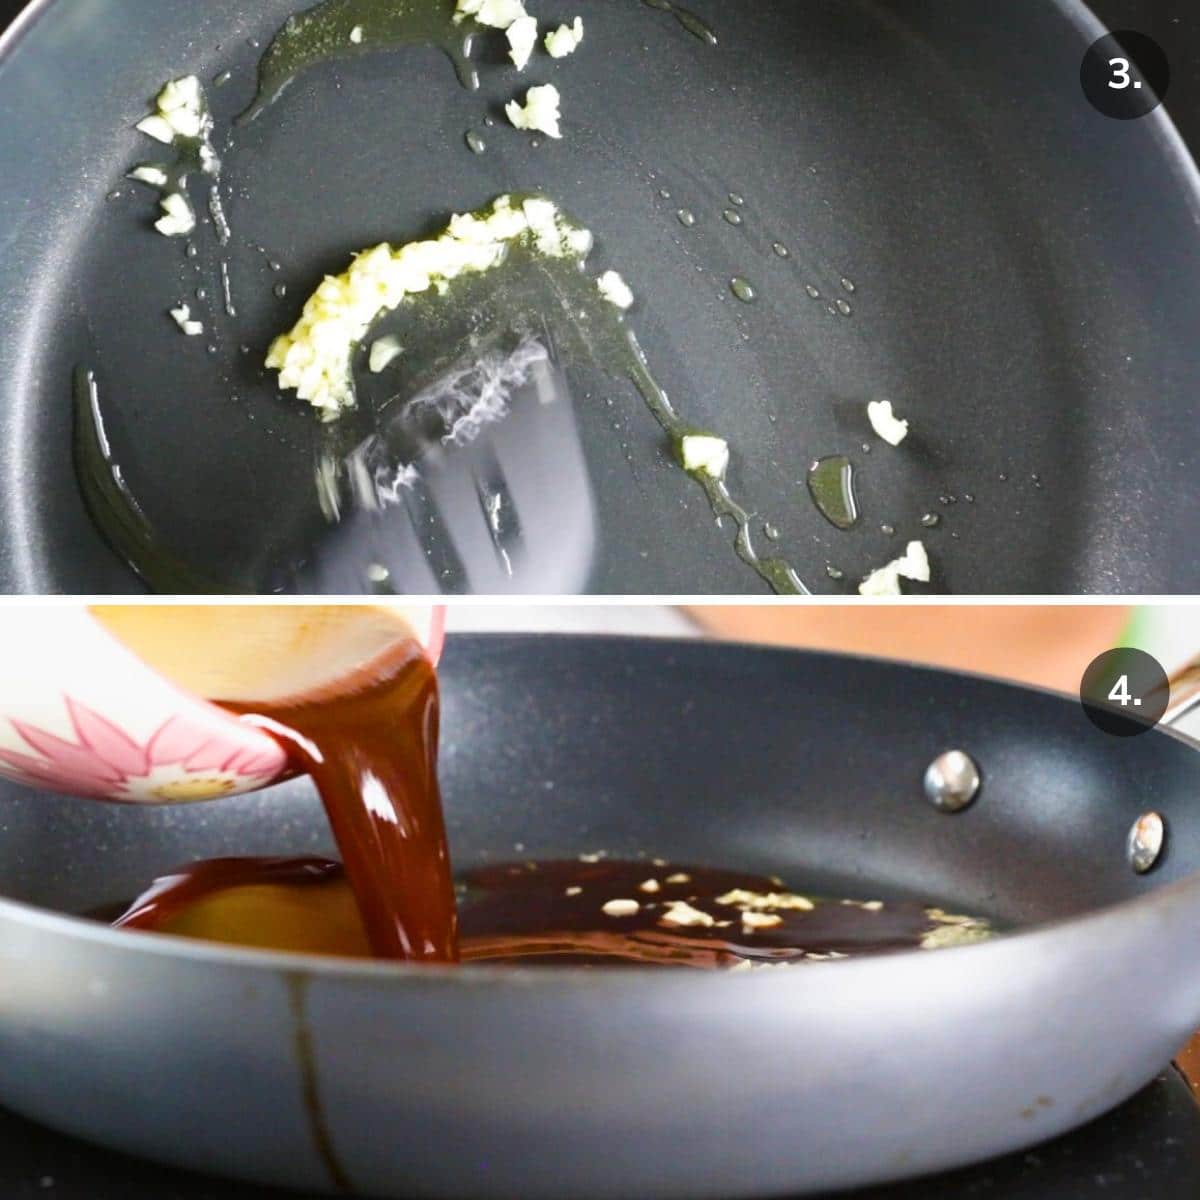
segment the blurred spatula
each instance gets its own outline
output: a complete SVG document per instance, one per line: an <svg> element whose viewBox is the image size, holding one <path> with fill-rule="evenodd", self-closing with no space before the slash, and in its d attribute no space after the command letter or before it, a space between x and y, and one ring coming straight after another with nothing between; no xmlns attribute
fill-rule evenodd
<svg viewBox="0 0 1200 1200"><path fill-rule="evenodd" d="M447 374L412 398L399 397L382 412L379 431L341 462L321 465L329 526L297 575L297 591L353 595L365 591L411 594L470 593L475 594L576 593L585 589L593 562L597 536L594 499L566 376L541 340L525 338L509 353L494 352Z"/></svg>

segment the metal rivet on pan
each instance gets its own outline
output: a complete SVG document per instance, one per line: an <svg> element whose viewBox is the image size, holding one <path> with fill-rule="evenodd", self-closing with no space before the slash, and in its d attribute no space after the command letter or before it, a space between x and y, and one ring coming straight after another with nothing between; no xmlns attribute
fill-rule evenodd
<svg viewBox="0 0 1200 1200"><path fill-rule="evenodd" d="M981 777L977 766L970 756L960 750L951 750L942 754L931 763L925 772L924 785L926 796L933 805L942 811L953 813L963 810L974 800L980 787Z"/></svg>
<svg viewBox="0 0 1200 1200"><path fill-rule="evenodd" d="M1130 829L1127 840L1127 857L1130 865L1136 873L1143 874L1151 870L1160 858L1165 843L1166 829L1164 820L1158 813L1151 811L1140 816Z"/></svg>

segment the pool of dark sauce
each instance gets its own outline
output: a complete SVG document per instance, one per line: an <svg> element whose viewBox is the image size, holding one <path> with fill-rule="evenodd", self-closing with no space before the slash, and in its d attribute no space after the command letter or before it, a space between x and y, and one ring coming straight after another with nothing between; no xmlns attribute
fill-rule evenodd
<svg viewBox="0 0 1200 1200"><path fill-rule="evenodd" d="M657 861L555 860L486 866L467 871L460 878L458 900L460 960L495 965L645 966L717 969L795 965L979 940L988 934L987 924L908 901L889 903L811 898L787 891L777 880L754 874ZM353 957L371 956L373 947L340 864L320 858L270 859L221 859L185 868L156 882L115 923L119 926L253 947Z"/></svg>
<svg viewBox="0 0 1200 1200"><path fill-rule="evenodd" d="M596 853L575 859L475 867L453 881L437 780L438 694L436 671L416 642L408 638L330 686L286 701L225 704L281 741L296 769L310 774L321 796L343 863L321 858L227 858L191 864L157 880L114 922L120 927L279 950L433 963L473 962L589 965L635 964L713 968L799 963L975 940L987 934L986 924L911 902L820 900L789 891L779 878L653 859L611 862Z"/></svg>

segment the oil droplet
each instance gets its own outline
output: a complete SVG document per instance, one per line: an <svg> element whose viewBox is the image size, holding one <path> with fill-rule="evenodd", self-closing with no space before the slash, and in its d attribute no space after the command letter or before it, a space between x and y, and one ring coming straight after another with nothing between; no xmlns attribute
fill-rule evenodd
<svg viewBox="0 0 1200 1200"><path fill-rule="evenodd" d="M753 286L747 281L739 277L732 280L730 286L731 290L736 298L744 303L749 304L755 302L757 298L757 293Z"/></svg>
<svg viewBox="0 0 1200 1200"><path fill-rule="evenodd" d="M838 529L848 530L856 524L859 516L854 487L854 471L852 463L844 456L832 456L814 462L810 468L807 481L810 494L815 504L824 517Z"/></svg>
<svg viewBox="0 0 1200 1200"><path fill-rule="evenodd" d="M940 516L935 513L925 513L921 519L921 524L926 528L935 528L940 524L941 520Z"/></svg>
<svg viewBox="0 0 1200 1200"><path fill-rule="evenodd" d="M894 526L887 524L880 525L880 530L885 536L890 537L894 536L896 531Z"/></svg>
<svg viewBox="0 0 1200 1200"><path fill-rule="evenodd" d="M771 541L778 541L781 535L779 529L770 523L766 523L763 527L764 536Z"/></svg>
<svg viewBox="0 0 1200 1200"><path fill-rule="evenodd" d="M745 205L746 201L740 194L731 192L728 197L730 202L737 207L741 207Z"/></svg>
<svg viewBox="0 0 1200 1200"><path fill-rule="evenodd" d="M1008 473L1000 473L998 477L1001 483L1007 483L1009 478Z"/></svg>
<svg viewBox="0 0 1200 1200"><path fill-rule="evenodd" d="M813 299L820 299L820 290L811 284L805 284L805 292Z"/></svg>
<svg viewBox="0 0 1200 1200"><path fill-rule="evenodd" d="M660 189L658 194L662 199L667 200L671 199L671 194L669 190L665 188Z"/></svg>
<svg viewBox="0 0 1200 1200"><path fill-rule="evenodd" d="M678 219L682 225L688 228L694 227L696 223L696 218L694 213L687 209L680 209L677 214Z"/></svg>
<svg viewBox="0 0 1200 1200"><path fill-rule="evenodd" d="M486 143L482 136L474 130L471 130L466 133L465 138L466 143L471 152L478 155L484 153L487 148Z"/></svg>
<svg viewBox="0 0 1200 1200"><path fill-rule="evenodd" d="M975 504L975 496L970 493L964 493L963 499L966 503L971 504Z"/></svg>
<svg viewBox="0 0 1200 1200"><path fill-rule="evenodd" d="M232 70L225 70L214 77L213 82L216 87L222 87L232 79Z"/></svg>
<svg viewBox="0 0 1200 1200"><path fill-rule="evenodd" d="M947 495L943 494L938 497L939 501L943 506L948 506L951 502L951 498Z"/></svg>
<svg viewBox="0 0 1200 1200"><path fill-rule="evenodd" d="M851 306L846 300L839 298L836 302L836 308L840 314L847 317L851 316L853 311Z"/></svg>
<svg viewBox="0 0 1200 1200"><path fill-rule="evenodd" d="M856 285L850 279L843 277L840 281L842 288L847 292L853 294L856 290Z"/></svg>
<svg viewBox="0 0 1200 1200"><path fill-rule="evenodd" d="M114 201L121 199L123 193L119 189L115 189L107 193L107 200Z"/></svg>
<svg viewBox="0 0 1200 1200"><path fill-rule="evenodd" d="M199 253L198 248L195 244L188 242L185 253L189 259L193 259L197 258Z"/></svg>
<svg viewBox="0 0 1200 1200"><path fill-rule="evenodd" d="M779 242L775 242L773 245L773 250L776 255L781 258L786 258L790 257L790 252L787 246Z"/></svg>
<svg viewBox="0 0 1200 1200"><path fill-rule="evenodd" d="M495 125L495 119L490 115L486 115L483 120L484 125L489 128L493 128Z"/></svg>
<svg viewBox="0 0 1200 1200"><path fill-rule="evenodd" d="M281 282L275 285L273 292L277 298L282 299L286 297L287 293L287 285Z"/></svg>
<svg viewBox="0 0 1200 1200"><path fill-rule="evenodd" d="M694 13L669 0L642 0L647 6L672 14L684 29L710 46L716 47L719 41L714 31Z"/></svg>
<svg viewBox="0 0 1200 1200"><path fill-rule="evenodd" d="M827 564L826 569L826 573L829 578L834 581L842 581L845 577L844 572L831 564Z"/></svg>
<svg viewBox="0 0 1200 1200"><path fill-rule="evenodd" d="M723 216L726 222L734 226L741 226L743 223L743 218L741 214L733 209L724 209Z"/></svg>

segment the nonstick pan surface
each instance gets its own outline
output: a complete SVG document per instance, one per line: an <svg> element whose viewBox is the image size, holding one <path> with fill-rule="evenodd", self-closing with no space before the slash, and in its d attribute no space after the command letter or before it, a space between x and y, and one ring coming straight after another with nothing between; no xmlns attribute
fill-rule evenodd
<svg viewBox="0 0 1200 1200"><path fill-rule="evenodd" d="M82 362L96 370L114 453L149 519L199 561L263 589L302 585L287 570L312 520L315 423L303 406L280 396L258 366L270 337L291 325L314 283L368 243L417 237L506 190L542 188L598 233L596 264L619 267L641 299L632 320L657 375L687 418L730 438L733 488L781 537L759 548L788 557L813 591L847 589L910 537L925 537L939 590L963 592L1191 592L1199 589L1200 441L1193 405L1200 386L1197 174L1164 109L1130 123L1102 118L1082 97L1078 64L1100 27L1075 0L962 3L958 0L693 3L721 39L714 49L644 4L580 1L588 41L561 66L540 58L521 80L485 50L480 93L459 89L449 64L433 49L385 53L312 70L227 150L225 185L238 320L211 315L216 355L175 331L165 311L201 286L220 295L211 230L195 262L149 229L154 197L123 182L124 171L152 154L132 127L166 77L234 71L228 85L210 90L220 129L250 100L258 51L295 7L295 1L45 0L10 34L0 58L0 489L0 586L9 591L126 592L137 585L87 519L71 469L71 370ZM594 530L585 515L527 550L552 562L570 542L579 561L566 573L532 572L514 586L634 593L757 591L760 580L740 563L696 486L679 471L644 405L623 382L584 372L570 377L586 489L595 497ZM535 148L525 135L481 123L520 87L549 78L564 92L565 140ZM837 532L810 503L802 480L812 459L842 453L855 460L863 519L852 533ZM884 395L912 420L914 433L898 452L870 437L864 402ZM463 574L422 523L433 589L463 587ZM748 307L729 294L734 275L753 280L761 299ZM476 157L463 144L467 128L485 131L490 149ZM746 199L740 228L722 220L732 192ZM850 318L826 311L832 296L852 305ZM686 206L699 220L687 231L674 215Z"/></svg>
<svg viewBox="0 0 1200 1200"><path fill-rule="evenodd" d="M247 952L126 933L63 916L126 898L158 872L202 855L328 851L326 824L307 784L297 781L255 797L151 812L56 799L6 786L0 801L0 880L11 901L0 906L0 1100L38 1121L145 1157L266 1182L388 1196L721 1196L785 1194L918 1175L1033 1144L1104 1112L1151 1080L1200 1021L1200 892L1197 752L1168 733L1116 740L1096 732L1074 700L979 679L834 656L625 639L454 637L446 651L443 780L456 866L602 850L778 872L793 885L833 894L917 898L991 916L1011 932L985 945L742 975L477 969L460 973ZM920 789L925 764L951 745L975 755L985 780L978 800L957 816L935 811ZM1124 860L1127 829L1150 806L1168 819L1168 853L1150 876L1135 876Z"/></svg>

